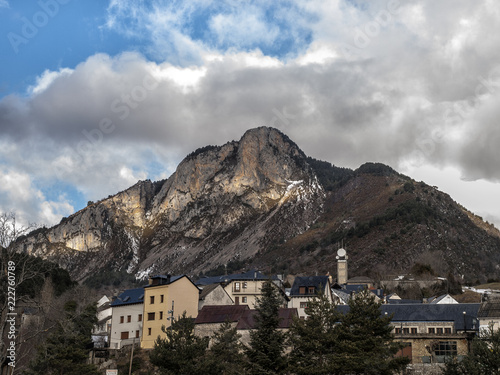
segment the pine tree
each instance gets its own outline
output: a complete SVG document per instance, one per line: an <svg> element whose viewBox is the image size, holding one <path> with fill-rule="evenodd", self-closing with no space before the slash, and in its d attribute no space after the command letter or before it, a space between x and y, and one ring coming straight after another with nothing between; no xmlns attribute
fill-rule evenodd
<svg viewBox="0 0 500 375"><path fill-rule="evenodd" d="M336 355L333 359L332 373L339 375L351 375L355 374L374 375L389 375L403 370L409 362L408 358L394 356L402 346L393 340L391 321L392 316L381 316L380 305L374 301L374 297L369 290L364 290L349 301L349 312L340 318L340 322L336 328L338 342Z"/></svg>
<svg viewBox="0 0 500 375"><path fill-rule="evenodd" d="M237 333L236 327L232 327L229 322L225 322L221 326L212 336L212 344L206 355L206 362L204 367L207 369L206 375L240 375L245 374L245 370L244 366L245 362L245 357L243 353L243 346L240 342L241 335Z"/></svg>
<svg viewBox="0 0 500 375"><path fill-rule="evenodd" d="M257 299L256 308L257 312L255 317L256 323L256 329L250 332L250 347L246 350L248 362L249 373L257 375L276 374L281 374L286 368L286 359L284 355L285 334L279 330L279 310L282 304L282 299L276 286L270 281L266 281L263 285L261 291L262 297Z"/></svg>
<svg viewBox="0 0 500 375"><path fill-rule="evenodd" d="M336 326L340 319L340 315L335 309L335 305L330 302L324 295L319 295L317 298L308 302L307 311L307 320L296 319L291 328L288 342L291 348L290 357L290 368L293 373L299 375L313 375L328 374L332 373L332 366L334 357L337 351L338 341L337 337Z"/></svg>
<svg viewBox="0 0 500 375"><path fill-rule="evenodd" d="M171 325L168 329L163 326L162 329L166 334L166 338L158 337L150 354L151 363L159 367L162 374L169 375L194 375L206 373L204 356L208 345L208 338L200 338L194 334L194 320L186 315L185 311L182 316Z"/></svg>
<svg viewBox="0 0 500 375"><path fill-rule="evenodd" d="M500 375L500 330L494 331L491 326L488 330L484 331L472 341L470 353L462 359L459 363L456 358L446 363L443 373L445 375Z"/></svg>
<svg viewBox="0 0 500 375"><path fill-rule="evenodd" d="M86 363L89 356L89 350L92 346L91 335L91 330L96 321L96 309L94 305L88 305L79 315L76 311L77 307L76 303L67 303L65 306L66 318L60 322L57 328L47 339L46 343L38 349L36 357L30 364L29 369L24 373L27 375L57 375L61 374L68 375L96 375L100 374L95 366Z"/></svg>

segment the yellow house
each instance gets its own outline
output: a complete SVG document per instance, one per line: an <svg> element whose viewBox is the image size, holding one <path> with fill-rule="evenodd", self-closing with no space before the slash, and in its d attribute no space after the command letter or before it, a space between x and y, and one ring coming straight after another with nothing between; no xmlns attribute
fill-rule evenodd
<svg viewBox="0 0 500 375"><path fill-rule="evenodd" d="M163 338L167 336L162 330L162 326L169 328L173 319L177 319L185 312L188 317L196 318L198 311L199 289L186 275L178 276L161 275L150 278L149 285L144 288L144 316L142 328L141 343L141 348L152 349L156 340L159 336Z"/></svg>

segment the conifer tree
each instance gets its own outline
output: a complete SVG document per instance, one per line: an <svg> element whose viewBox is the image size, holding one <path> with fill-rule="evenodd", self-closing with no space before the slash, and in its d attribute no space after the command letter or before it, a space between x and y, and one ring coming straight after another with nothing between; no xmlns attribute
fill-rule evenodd
<svg viewBox="0 0 500 375"><path fill-rule="evenodd" d="M342 316L336 330L338 343L336 353L333 359L332 373L338 375L351 375L355 374L374 375L385 375L394 374L404 369L409 362L407 357L395 357L396 352L401 349L401 345L393 341L392 327L390 323L392 316L382 316L380 310L380 304L374 301L374 297L369 290L364 290L349 301L349 312Z"/></svg>
<svg viewBox="0 0 500 375"><path fill-rule="evenodd" d="M194 334L194 320L186 315L185 311L182 316L178 319L168 328L162 327L162 331L166 333L166 338L158 337L150 354L151 363L159 367L161 374L170 375L194 375L206 373L204 357L208 344L208 338L200 338Z"/></svg>
<svg viewBox="0 0 500 375"><path fill-rule="evenodd" d="M244 368L245 362L245 357L243 353L243 346L240 342L241 335L237 333L236 327L232 327L229 322L225 322L221 326L212 336L212 344L206 355L206 363L204 367L207 369L206 375L241 375L246 373Z"/></svg>
<svg viewBox="0 0 500 375"><path fill-rule="evenodd" d="M294 374L301 375L313 375L328 374L332 373L332 367L337 350L338 343L336 326L340 319L340 315L335 309L335 305L330 302L324 295L320 295L315 299L310 300L306 309L307 319L296 319L291 328L288 342L291 348L289 368Z"/></svg>
<svg viewBox="0 0 500 375"><path fill-rule="evenodd" d="M90 305L84 308L81 313L77 313L77 304L74 302L65 304L66 318L60 322L56 330L47 338L46 342L38 350L36 357L31 363L28 370L23 373L27 375L57 375L61 374L70 375L99 375L100 373L94 365L87 364L90 348L92 347L91 334L91 329L97 320L96 315L96 309L94 305Z"/></svg>
<svg viewBox="0 0 500 375"><path fill-rule="evenodd" d="M471 344L471 350L469 354L463 358L460 362L455 358L445 364L446 365L443 371L443 375L500 375L500 330L494 331L491 326L489 329L481 332L480 336L475 338Z"/></svg>
<svg viewBox="0 0 500 375"><path fill-rule="evenodd" d="M286 368L286 359L284 355L285 334L279 330L279 310L282 304L282 299L276 286L270 281L266 281L263 285L261 291L262 297L257 299L256 308L257 312L255 317L256 325L256 329L250 332L250 347L246 349L249 373L257 375L280 374L284 372Z"/></svg>

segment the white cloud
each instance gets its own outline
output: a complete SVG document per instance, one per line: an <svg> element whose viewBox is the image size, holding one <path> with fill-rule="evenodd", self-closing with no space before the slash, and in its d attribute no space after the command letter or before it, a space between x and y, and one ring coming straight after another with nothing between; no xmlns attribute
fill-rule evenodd
<svg viewBox="0 0 500 375"><path fill-rule="evenodd" d="M9 8L10 6L9 7L9 2L6 0L0 0L0 8Z"/></svg>
<svg viewBox="0 0 500 375"><path fill-rule="evenodd" d="M30 176L24 173L8 169L2 168L0 171L0 179L2 183L0 186L0 212L15 212L19 224L23 226L27 226L32 223L39 224L46 224L51 225L59 222L61 218L74 212L74 208L67 200L65 196L59 196L57 201L48 200L42 192L34 184Z"/></svg>

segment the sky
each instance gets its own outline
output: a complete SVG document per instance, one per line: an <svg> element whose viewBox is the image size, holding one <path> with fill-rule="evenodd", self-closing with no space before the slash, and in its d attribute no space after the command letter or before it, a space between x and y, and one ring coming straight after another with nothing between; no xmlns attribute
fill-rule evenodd
<svg viewBox="0 0 500 375"><path fill-rule="evenodd" d="M297 143L309 156L354 169L366 162L382 162L415 179L438 187L468 209L500 227L500 12L497 0L298 0L278 1L194 0L0 0L0 212L15 212L19 222L50 226L93 201L113 195L144 179L159 180L169 177L183 158L197 148L240 139L246 130L260 126L275 126Z"/></svg>

